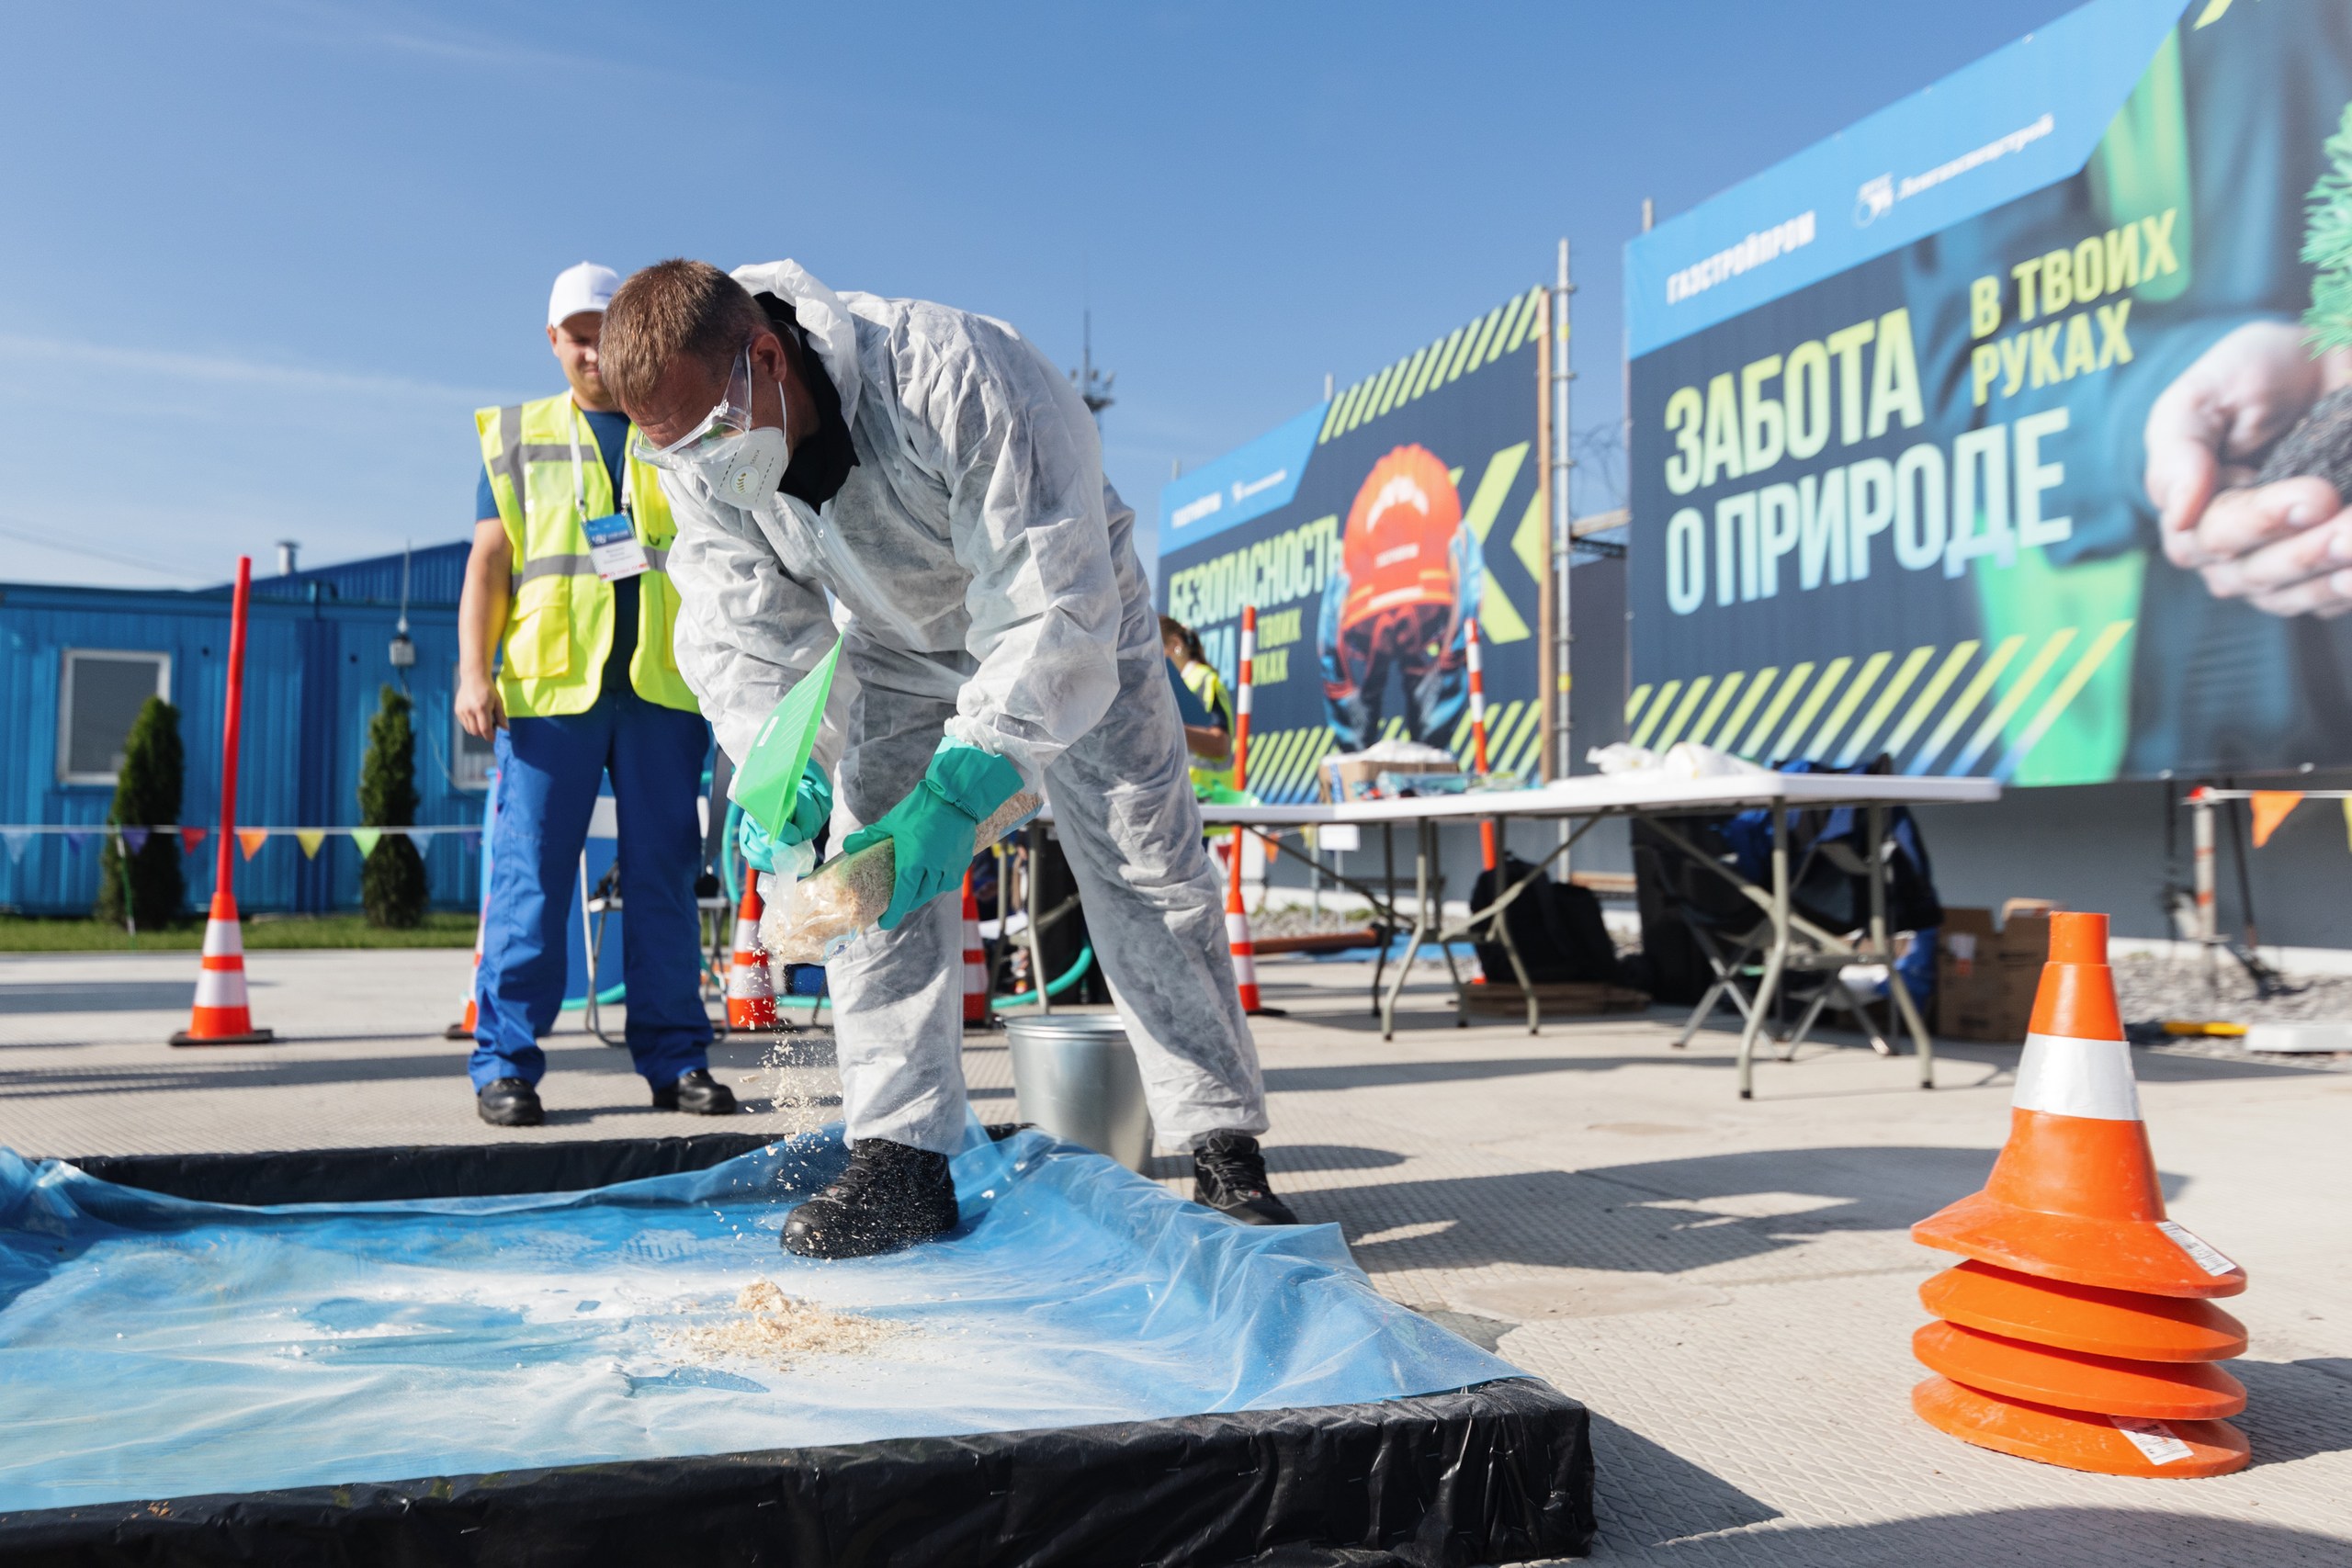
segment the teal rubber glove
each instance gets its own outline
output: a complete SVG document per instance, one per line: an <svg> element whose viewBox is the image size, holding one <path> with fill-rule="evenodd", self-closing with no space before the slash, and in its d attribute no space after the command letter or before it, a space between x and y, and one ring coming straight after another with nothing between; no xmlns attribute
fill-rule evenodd
<svg viewBox="0 0 2352 1568"><path fill-rule="evenodd" d="M1019 771L1006 759L958 741L945 740L938 748L922 783L877 821L850 835L843 851L850 853L887 838L894 844L895 877L892 900L878 924L888 931L939 894L959 887L975 854L975 839L980 823L1024 786Z"/></svg>
<svg viewBox="0 0 2352 1568"><path fill-rule="evenodd" d="M748 811L741 814L738 831L738 849L745 861L759 871L774 873L774 851L810 841L823 829L832 811L832 788L820 765L813 758L807 762L797 786L791 818L781 833L771 836Z"/></svg>

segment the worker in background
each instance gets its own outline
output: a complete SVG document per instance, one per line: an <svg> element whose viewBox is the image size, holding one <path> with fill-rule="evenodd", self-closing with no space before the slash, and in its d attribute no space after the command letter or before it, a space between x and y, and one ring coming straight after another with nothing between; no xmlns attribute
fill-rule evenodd
<svg viewBox="0 0 2352 1568"><path fill-rule="evenodd" d="M1232 789L1235 718L1234 702L1216 671L1207 662L1196 632L1164 614L1159 617L1164 654L1199 713L1186 712L1186 703L1180 697L1178 705L1191 761L1190 778L1196 798Z"/></svg>
<svg viewBox="0 0 2352 1568"><path fill-rule="evenodd" d="M495 742L498 797L470 1072L481 1119L502 1127L540 1124L544 1055L537 1042L558 1020L567 975L580 857L602 782L609 772L616 805L628 1046L657 1107L711 1116L735 1112L735 1098L707 1069L711 1029L700 998L701 954L694 884L700 866L699 789L709 731L672 651L678 600L665 567L675 527L654 473L628 457L629 427L599 372L599 333L618 275L583 261L558 276L549 301L547 336L571 386L567 393L475 413L482 461L475 533L460 603L458 718L467 732Z"/></svg>
<svg viewBox="0 0 2352 1568"><path fill-rule="evenodd" d="M833 292L788 260L725 273L682 259L639 271L618 290L607 319L605 372L658 465L681 531L671 559L682 600L678 661L739 763L775 705L840 639L858 693L836 710L801 787L816 823L837 779L844 851L889 839L898 877L889 910L828 965L851 1158L843 1176L794 1210L781 1239L794 1252L832 1258L875 1253L938 1235L957 1221L949 1156L962 1145L968 1109L961 1071L961 922L956 897L980 824L1021 792L1046 793L1159 1133L1193 1147L1198 1199L1250 1224L1295 1223L1269 1187L1256 1135L1267 1126L1261 1067L1239 1000L1147 581L1132 545L1133 513L1105 482L1093 418L1060 372L1003 322L932 303ZM773 853L754 824L746 853Z"/></svg>

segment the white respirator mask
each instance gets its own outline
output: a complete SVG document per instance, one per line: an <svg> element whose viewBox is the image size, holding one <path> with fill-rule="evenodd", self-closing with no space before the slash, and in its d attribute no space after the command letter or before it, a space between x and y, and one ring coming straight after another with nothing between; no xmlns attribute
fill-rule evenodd
<svg viewBox="0 0 2352 1568"><path fill-rule="evenodd" d="M718 404L685 435L665 446L654 446L640 432L634 437L634 450L642 460L662 470L695 475L721 502L745 509L758 508L774 495L791 457L790 444L784 429L754 426L751 404L752 375L748 344L739 354L726 390Z"/></svg>

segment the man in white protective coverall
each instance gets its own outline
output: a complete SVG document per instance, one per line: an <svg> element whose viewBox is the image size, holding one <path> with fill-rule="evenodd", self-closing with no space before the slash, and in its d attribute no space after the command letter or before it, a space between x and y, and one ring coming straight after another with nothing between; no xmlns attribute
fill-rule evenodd
<svg viewBox="0 0 2352 1568"><path fill-rule="evenodd" d="M679 525L668 567L680 596L677 665L739 765L775 702L842 637L844 671L790 826L773 840L751 825L743 847L755 864L837 818L844 851L890 837L898 873L889 911L828 965L852 1162L842 1178L793 1212L782 1244L809 1257L865 1256L931 1238L956 1223L948 1156L963 1137L961 910L956 899L979 822L1024 789L1047 795L1161 1135L1193 1145L1198 1200L1248 1224L1296 1223L1270 1188L1255 1135L1267 1127L1261 1068L1238 998L1148 588L1132 545L1133 514L1104 480L1091 413L1057 368L1004 322L929 302L833 293L789 260L723 273L707 264L673 259L636 273L614 297L604 331L604 375L638 425Z"/></svg>

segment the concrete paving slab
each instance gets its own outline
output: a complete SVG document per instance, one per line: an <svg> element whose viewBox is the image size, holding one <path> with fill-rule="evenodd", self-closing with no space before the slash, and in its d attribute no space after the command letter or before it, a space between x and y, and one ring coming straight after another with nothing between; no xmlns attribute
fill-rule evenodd
<svg viewBox="0 0 2352 1568"><path fill-rule="evenodd" d="M2078 1475L1967 1448L1910 1416L1917 1286L1945 1261L1907 1240L1908 1224L1980 1184L2006 1132L2014 1048L1939 1045L1939 1089L1918 1091L1911 1061L1826 1043L1758 1068L1757 1100L1733 1096L1733 1036L1712 1031L1676 1052L1669 1016L1456 1029L1439 968L1419 970L1399 1038L1383 1043L1364 1004L1368 965L1262 961L1268 999L1293 1010L1257 1028L1273 1105L1269 1163L1305 1218L1339 1224L1376 1285L1585 1400L1595 1409L1604 1562L1677 1564L2352 1564L2352 1166L2340 1153L2352 1085L2345 1074L2161 1052L2133 1053L2173 1214L2247 1267L2253 1288L2228 1304L2251 1328L2251 1352L2229 1368L2248 1385L2255 1467L2234 1477L2172 1483ZM256 1019L288 1037L274 1046L174 1051L159 1042L184 1022L194 971L187 954L0 959L0 1145L53 1155L665 1134L713 1124L650 1109L623 1052L594 1043L571 1015L548 1044L549 1127L502 1133L473 1117L460 1044L437 1038L464 987L467 953L272 953L252 959ZM828 1037L820 1032L718 1047L713 1066L753 1107L731 1129L794 1131L838 1114ZM1019 1117L1002 1035L970 1035L964 1059L975 1106L989 1121ZM1183 1190L1185 1161L1163 1156L1154 1170Z"/></svg>

